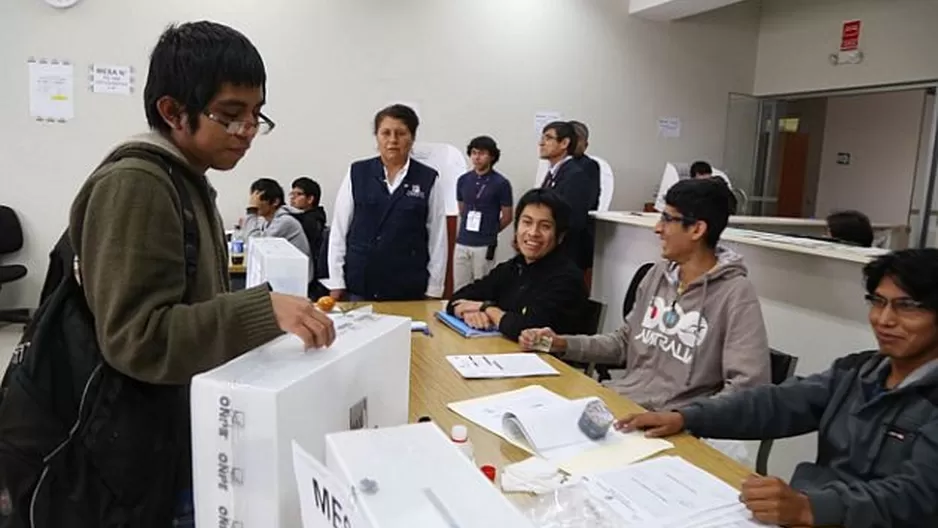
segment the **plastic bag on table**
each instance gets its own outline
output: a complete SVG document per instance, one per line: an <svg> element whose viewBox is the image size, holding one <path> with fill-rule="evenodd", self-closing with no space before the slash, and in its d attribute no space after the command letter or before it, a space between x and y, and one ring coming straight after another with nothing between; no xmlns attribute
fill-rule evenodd
<svg viewBox="0 0 938 528"><path fill-rule="evenodd" d="M538 496L532 504L523 510L526 517L538 528L617 528L621 526L621 518L607 506L590 494L583 484L578 484L559 489L553 492Z"/></svg>

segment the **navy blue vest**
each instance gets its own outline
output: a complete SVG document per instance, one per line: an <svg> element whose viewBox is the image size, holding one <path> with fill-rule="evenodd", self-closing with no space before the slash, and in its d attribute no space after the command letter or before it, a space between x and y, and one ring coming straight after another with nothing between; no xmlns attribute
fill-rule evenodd
<svg viewBox="0 0 938 528"><path fill-rule="evenodd" d="M437 171L411 159L408 172L403 181L393 194L388 193L383 166L379 157L353 163L350 172L354 209L353 217L346 238L347 250L344 271L346 286L349 293L375 300L420 300L425 298L429 277L429 235L427 225L429 210L429 196L438 176Z"/></svg>

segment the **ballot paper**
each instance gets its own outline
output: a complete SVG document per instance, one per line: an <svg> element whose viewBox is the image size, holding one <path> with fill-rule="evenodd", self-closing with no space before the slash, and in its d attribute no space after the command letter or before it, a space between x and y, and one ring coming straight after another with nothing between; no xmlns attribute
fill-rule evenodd
<svg viewBox="0 0 938 528"><path fill-rule="evenodd" d="M447 360L465 379L488 379L560 375L559 372L535 354L527 353L519 353L517 354L482 355L459 355L447 356Z"/></svg>
<svg viewBox="0 0 938 528"><path fill-rule="evenodd" d="M718 527L754 528L767 526L757 522L739 501L739 492L724 482L679 457L667 456L633 464L627 467L586 477L582 480L592 496L607 506L622 518L622 527L663 528L705 528Z"/></svg>
<svg viewBox="0 0 938 528"><path fill-rule="evenodd" d="M670 442L611 430L604 439L596 441L589 438L579 429L578 420L586 406L593 398L572 401L556 394L539 385L532 385L522 389L466 401L451 403L448 408L524 450L561 465L594 467L597 459L606 459L606 467L628 464L674 446Z"/></svg>

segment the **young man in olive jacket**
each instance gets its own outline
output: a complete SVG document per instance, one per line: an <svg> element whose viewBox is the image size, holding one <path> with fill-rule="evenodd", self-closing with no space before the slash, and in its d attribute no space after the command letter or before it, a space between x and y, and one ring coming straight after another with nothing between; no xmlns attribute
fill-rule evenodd
<svg viewBox="0 0 938 528"><path fill-rule="evenodd" d="M144 94L145 110L151 132L129 139L115 148L114 155L124 149L145 150L148 156L131 155L100 165L81 188L71 208L68 236L78 257L81 286L94 321L98 344L105 361L115 370L134 381L155 386L178 386L184 392L193 376L216 367L287 332L297 334L310 348L330 345L336 336L331 321L306 299L271 292L267 284L230 294L223 224L216 206L216 193L205 175L208 169L226 171L236 167L257 135L269 132L274 124L260 112L265 102L266 71L259 52L244 35L228 27L207 21L168 27L153 50ZM179 469L167 486L165 475L149 475L153 493L177 496L171 511L159 512L159 518L173 518L173 526L191 526L191 446L183 445L179 453ZM179 176L190 202L198 243L194 260L188 253L181 208L183 193L178 192L169 173ZM188 428L188 405L171 402L181 419L179 427ZM126 474L138 474L142 459L121 460ZM134 519L126 525L142 526L143 519ZM61 505L44 504L36 506L54 510ZM194 261L196 271L187 270L187 262ZM120 459L120 451L108 455Z"/></svg>

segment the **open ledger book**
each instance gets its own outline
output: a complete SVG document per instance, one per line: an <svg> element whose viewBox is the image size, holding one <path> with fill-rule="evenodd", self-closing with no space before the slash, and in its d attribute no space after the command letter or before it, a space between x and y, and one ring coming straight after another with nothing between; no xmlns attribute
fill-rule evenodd
<svg viewBox="0 0 938 528"><path fill-rule="evenodd" d="M596 398L569 400L550 391L539 385L532 385L519 390L450 404L450 409L523 449L553 462L570 474L586 474L602 468L616 467L629 464L670 448L674 445L664 440L646 438L642 433L622 433L611 429L603 440L592 440L581 431L578 424L580 416L588 403Z"/></svg>

